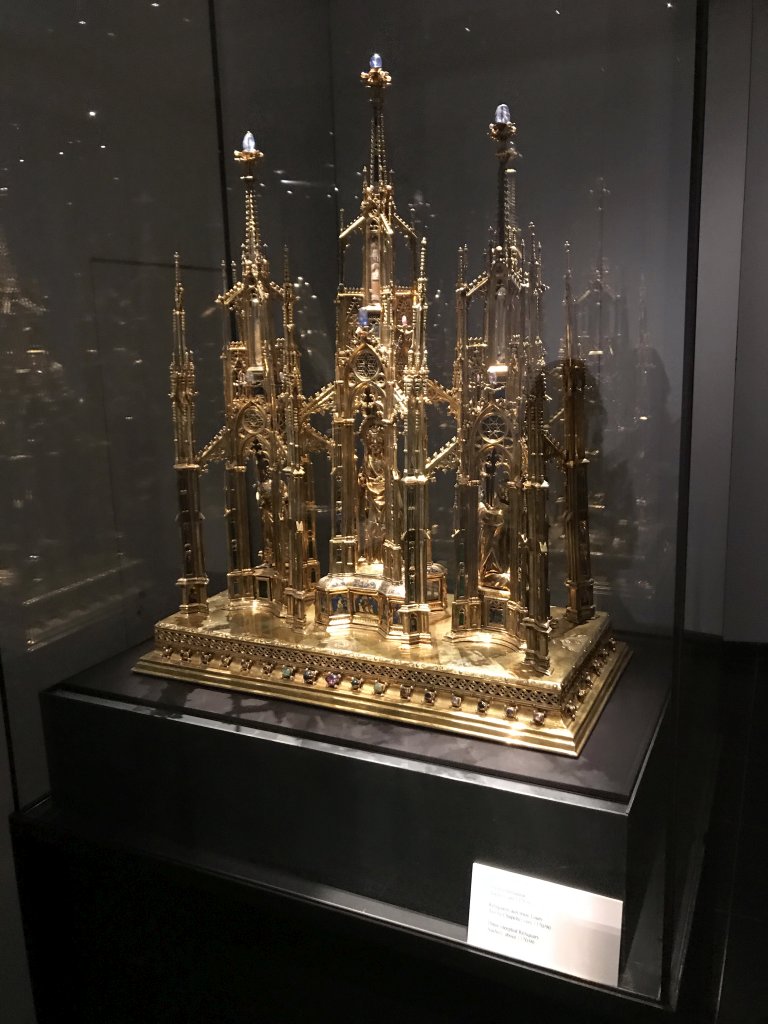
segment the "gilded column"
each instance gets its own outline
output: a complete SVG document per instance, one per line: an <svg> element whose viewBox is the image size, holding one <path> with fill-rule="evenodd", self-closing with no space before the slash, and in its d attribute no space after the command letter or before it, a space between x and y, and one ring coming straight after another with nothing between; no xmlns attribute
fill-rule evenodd
<svg viewBox="0 0 768 1024"><path fill-rule="evenodd" d="M548 524L546 506L548 486L545 476L545 464L543 414L545 397L543 373L538 373L526 401L527 470L524 487L527 545L527 614L523 621L526 644L525 661L541 673L549 670L550 601L548 575Z"/></svg>
<svg viewBox="0 0 768 1024"><path fill-rule="evenodd" d="M306 622L306 607L313 594L306 578L308 533L307 528L307 511L305 503L307 470L311 471L308 461L306 467L303 459L301 443L301 382L295 336L293 284L290 280L286 255L283 289L283 303L285 339L282 379L286 450L282 473L287 495L287 505L285 521L285 559L287 566L286 584L283 593L288 620L294 628L303 629Z"/></svg>
<svg viewBox="0 0 768 1024"><path fill-rule="evenodd" d="M346 303L338 302L337 307L337 335L332 433L331 458L331 504L332 520L329 573L333 575L351 575L356 571L358 550L357 533L357 456L355 446L355 424L352 397L346 385L344 374L344 366L349 351L341 343L346 331L344 319L346 312Z"/></svg>
<svg viewBox="0 0 768 1024"><path fill-rule="evenodd" d="M466 280L466 248L459 250L459 270L456 293L457 339L455 383L460 395L457 414L458 467L456 479L454 540L456 563L456 584L452 612L451 634L456 638L480 628L479 569L479 479L474 471L473 442L469 432L472 421L470 409L471 394L468 343L468 290Z"/></svg>
<svg viewBox="0 0 768 1024"><path fill-rule="evenodd" d="M402 537L404 594L405 600L400 612L403 635L409 644L430 643L429 608L427 597L428 568L431 548L428 518L428 479L426 474L427 436L425 401L427 378L425 353L426 289L425 260L426 240L422 238L418 282L413 301L413 335L404 377L404 386L407 396L407 407L405 429L405 461L402 482L404 525Z"/></svg>
<svg viewBox="0 0 768 1024"><path fill-rule="evenodd" d="M253 600L255 596L248 514L248 495L246 467L233 459L227 458L225 470L225 513L228 535L228 553L229 569L227 576L229 597L232 602Z"/></svg>

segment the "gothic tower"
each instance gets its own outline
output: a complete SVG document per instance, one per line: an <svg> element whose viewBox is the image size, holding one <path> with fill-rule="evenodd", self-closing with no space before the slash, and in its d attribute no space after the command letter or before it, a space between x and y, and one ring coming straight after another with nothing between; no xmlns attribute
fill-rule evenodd
<svg viewBox="0 0 768 1024"><path fill-rule="evenodd" d="M341 228L339 238L340 283L337 295L335 380L324 401L333 414L331 451L332 513L329 575L320 581L316 596L316 620L337 630L357 625L375 627L382 635L415 643L430 641L429 612L441 613L445 604L445 571L431 564L427 511L426 438L425 402L427 374L425 338L426 297L425 242L397 212L391 173L387 161L384 125L384 93L392 79L375 53L361 79L369 93L371 107L369 163L364 169L360 215ZM361 255L359 284L347 284L346 267L354 243ZM397 252L397 238L404 243L405 252ZM398 454L404 445L404 468Z"/></svg>
<svg viewBox="0 0 768 1024"><path fill-rule="evenodd" d="M303 629L317 576L315 544L315 511L312 496L311 463L302 455L303 404L299 355L295 335L293 287L285 270L282 288L271 279L269 265L261 239L255 191L256 172L263 155L256 147L254 137L248 131L235 158L242 168L245 197L245 239L242 249L240 279L218 300L234 316L235 338L224 347L223 358L226 422L222 437L227 481L227 518L229 526L229 594L231 603L256 601L279 615L287 615L292 625ZM254 492L260 541L258 552L254 550L249 505L251 488ZM279 337L275 324L283 322L284 333ZM249 464L253 467L252 488L248 473Z"/></svg>
<svg viewBox="0 0 768 1024"><path fill-rule="evenodd" d="M457 292L457 332L455 386L460 393L457 421L458 467L456 487L454 540L456 545L457 583L452 612L452 638L457 641L494 639L519 648L523 643L531 620L529 592L542 595L538 604L544 608L547 526L545 510L544 445L541 323L543 290L540 247L530 226L528 252L517 220L515 127L506 104L499 105L489 131L497 156L497 211L488 251L486 272L467 283L465 250L460 252ZM469 336L468 319L470 303L477 298L483 303L483 331L479 337ZM547 634L548 606L546 615L535 615L543 634Z"/></svg>

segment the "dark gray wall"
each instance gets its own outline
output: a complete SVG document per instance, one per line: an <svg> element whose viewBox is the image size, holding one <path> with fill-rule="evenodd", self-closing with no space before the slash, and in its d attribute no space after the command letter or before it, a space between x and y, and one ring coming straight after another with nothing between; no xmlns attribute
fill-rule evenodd
<svg viewBox="0 0 768 1024"><path fill-rule="evenodd" d="M765 468L768 449L768 353L765 292L768 275L768 139L764 128L768 118L768 6L761 0L711 0L707 97L701 219L686 607L686 626L691 630L742 642L768 643L768 624L760 599L768 571L768 558Z"/></svg>
<svg viewBox="0 0 768 1024"><path fill-rule="evenodd" d="M730 493L729 483L732 449L737 324L741 271L742 230L750 84L750 47L752 20L752 0L713 0L710 11L707 99L705 121L695 367L686 608L686 625L692 631L719 636L723 634Z"/></svg>
<svg viewBox="0 0 768 1024"><path fill-rule="evenodd" d="M741 279L738 308L732 454L723 635L730 640L768 643L768 618L762 604L768 572L768 489L766 482L768 463L768 305L765 298L768 285L768 77L768 3L758 0L753 5L751 66L741 258Z"/></svg>

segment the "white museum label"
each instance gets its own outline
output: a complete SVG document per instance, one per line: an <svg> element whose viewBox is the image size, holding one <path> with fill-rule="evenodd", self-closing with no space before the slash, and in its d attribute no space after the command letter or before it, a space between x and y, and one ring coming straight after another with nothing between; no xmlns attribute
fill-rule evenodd
<svg viewBox="0 0 768 1024"><path fill-rule="evenodd" d="M619 900L474 862L472 876L467 940L469 944L516 959L601 984L614 986L618 984L619 957L623 903Z"/></svg>

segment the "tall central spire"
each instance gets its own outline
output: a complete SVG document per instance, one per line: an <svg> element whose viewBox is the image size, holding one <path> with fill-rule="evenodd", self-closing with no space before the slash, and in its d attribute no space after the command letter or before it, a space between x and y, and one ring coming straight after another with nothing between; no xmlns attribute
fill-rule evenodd
<svg viewBox="0 0 768 1024"><path fill-rule="evenodd" d="M371 185L388 185L388 168L387 164L383 114L383 91L392 81L390 74L383 69L381 56L375 52L369 59L369 70L361 73L361 81L371 92L371 117L370 140L369 171Z"/></svg>
<svg viewBox="0 0 768 1024"><path fill-rule="evenodd" d="M519 155L514 140L517 129L511 119L508 104L500 104L496 109L493 123L489 127L489 135L496 144L496 154L499 160L498 179L498 202L497 209L496 244L507 250L513 243L517 231L516 196L516 170L512 165Z"/></svg>
<svg viewBox="0 0 768 1024"><path fill-rule="evenodd" d="M256 169L259 162L263 157L263 153L257 149L253 134L249 130L243 138L242 149L234 152L235 160L243 164L243 172L241 176L245 189L245 239L243 247L243 270L249 263L252 267L258 262L260 245L260 237L257 206L255 192Z"/></svg>

